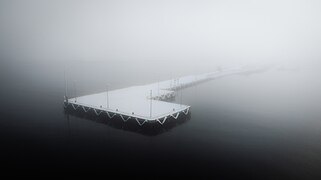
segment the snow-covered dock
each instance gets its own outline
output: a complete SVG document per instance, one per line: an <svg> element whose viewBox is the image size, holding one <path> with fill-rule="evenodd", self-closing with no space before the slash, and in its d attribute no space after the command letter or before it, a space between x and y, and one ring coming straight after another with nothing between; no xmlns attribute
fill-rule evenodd
<svg viewBox="0 0 321 180"><path fill-rule="evenodd" d="M135 86L94 94L71 98L67 99L66 95L64 102L65 108L71 107L75 110L80 109L85 112L92 111L98 116L103 113L106 113L109 118L113 118L114 116L118 116L125 122L131 119L136 121L141 126L145 124L145 123L156 122L160 123L161 125L165 123L167 119L172 118L177 119L182 114L188 115L190 107L191 106L162 101L175 96L177 90L202 82L215 78L244 72L248 69L239 67L237 68L232 68L219 70L215 72L198 75L192 75L150 84L139 86Z"/></svg>

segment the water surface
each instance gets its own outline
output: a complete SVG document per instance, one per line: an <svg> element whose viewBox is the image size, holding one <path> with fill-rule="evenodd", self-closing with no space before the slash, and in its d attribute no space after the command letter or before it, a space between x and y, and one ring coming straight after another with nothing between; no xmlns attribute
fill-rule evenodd
<svg viewBox="0 0 321 180"><path fill-rule="evenodd" d="M186 176L232 178L298 178L303 179L320 177L321 157L320 83L316 75L306 70L290 71L274 68L264 72L248 75L236 75L213 80L182 91L182 102L191 106L190 118L186 121L152 136L127 130L120 126L116 128L105 123L94 121L90 119L65 114L63 107L64 83L63 76L65 68L68 84L68 96L82 95L104 91L107 83L113 89L150 83L185 75L208 72L217 69L204 64L185 68L176 66L172 67L165 61L133 63L122 61L116 63L94 62L55 63L27 62L8 62L6 66L1 67L1 79L3 83L1 87L1 118L0 125L2 170L16 174L38 172L56 173L60 172L81 174L91 172L99 173L108 177L112 175L147 175L153 177L162 175L167 176ZM181 100L177 97L176 102Z"/></svg>

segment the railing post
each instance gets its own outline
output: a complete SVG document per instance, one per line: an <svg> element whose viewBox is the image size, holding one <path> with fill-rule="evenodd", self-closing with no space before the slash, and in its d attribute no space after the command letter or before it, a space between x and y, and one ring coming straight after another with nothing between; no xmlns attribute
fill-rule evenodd
<svg viewBox="0 0 321 180"><path fill-rule="evenodd" d="M68 103L67 90L68 92L67 85L66 72L64 69L64 79L65 83L64 81L65 87L65 97L64 97L66 102Z"/></svg>
<svg viewBox="0 0 321 180"><path fill-rule="evenodd" d="M74 81L73 83L74 87L74 91L75 103L77 101L77 97L76 93L77 95L76 90L76 82Z"/></svg>
<svg viewBox="0 0 321 180"><path fill-rule="evenodd" d="M107 96L107 109L109 109L109 95L108 90L109 92L108 84L107 86L107 92L106 90Z"/></svg>
<svg viewBox="0 0 321 180"><path fill-rule="evenodd" d="M152 90L150 90L150 119L152 116Z"/></svg>
<svg viewBox="0 0 321 180"><path fill-rule="evenodd" d="M180 104L182 107L182 98L183 92L182 94L183 89L182 88L182 84L180 84L180 93L181 91L180 95L181 93L180 98Z"/></svg>

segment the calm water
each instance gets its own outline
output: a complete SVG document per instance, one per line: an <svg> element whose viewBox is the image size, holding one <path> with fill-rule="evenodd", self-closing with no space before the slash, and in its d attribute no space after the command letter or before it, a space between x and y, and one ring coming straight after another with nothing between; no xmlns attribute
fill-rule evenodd
<svg viewBox="0 0 321 180"><path fill-rule="evenodd" d="M65 114L62 105L64 90L63 72L66 65L69 95L83 95L103 91L107 82L112 89L154 82L184 75L206 72L216 69L205 65L196 65L188 69L183 66L167 67L168 62L155 62L135 64L121 62L110 63L97 62L93 63L79 62L73 64L30 62L7 62L6 66L1 67L1 114L1 160L2 170L19 175L46 172L50 174L62 172L79 174L95 172L108 177L112 175L127 176L136 175L161 176L192 176L231 178L280 178L317 179L321 177L321 140L320 83L316 74L300 70L288 71L273 69L262 73L247 75L236 75L215 80L183 90L183 103L192 106L189 120L170 129L164 129L159 135L149 136L136 132L124 130L121 126L116 128L105 123L98 122L85 118Z"/></svg>

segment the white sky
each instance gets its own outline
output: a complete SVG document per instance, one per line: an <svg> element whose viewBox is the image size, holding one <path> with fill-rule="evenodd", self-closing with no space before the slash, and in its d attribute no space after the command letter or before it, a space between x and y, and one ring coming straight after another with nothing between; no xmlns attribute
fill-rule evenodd
<svg viewBox="0 0 321 180"><path fill-rule="evenodd" d="M160 60L164 59L176 61L200 61L205 60L238 62L267 61L319 61L321 54L321 1L315 0L223 0L219 1L211 0L206 1L198 0L123 0L105 1L99 0L77 1L63 0L59 1L35 0L0 0L0 51L3 58L46 60L50 61L61 60L84 60L88 61L99 60L109 61L121 59L135 61Z"/></svg>

